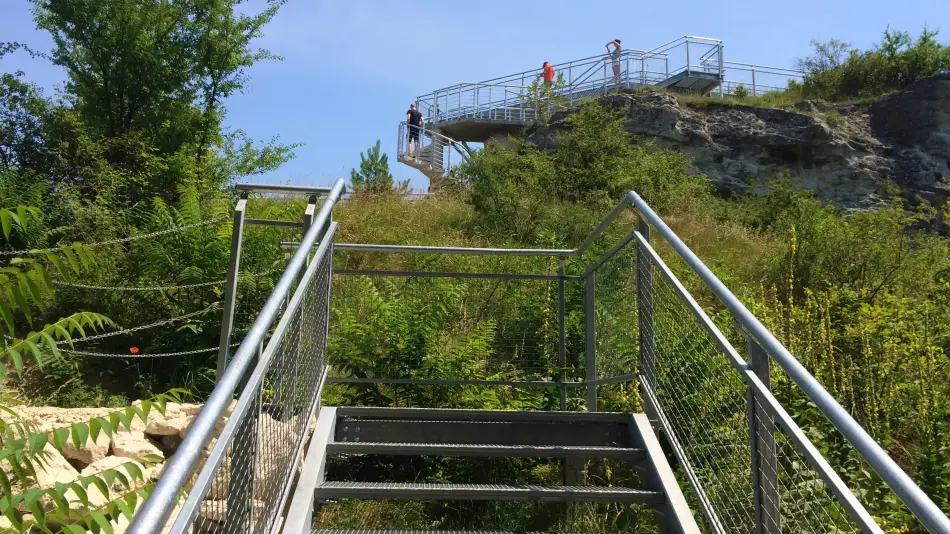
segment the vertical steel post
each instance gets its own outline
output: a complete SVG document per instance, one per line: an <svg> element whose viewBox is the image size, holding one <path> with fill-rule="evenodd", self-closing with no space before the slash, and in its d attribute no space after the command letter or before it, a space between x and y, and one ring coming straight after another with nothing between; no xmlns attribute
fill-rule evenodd
<svg viewBox="0 0 950 534"><path fill-rule="evenodd" d="M780 498L774 422L765 409L761 407L752 389L748 390L748 411L752 465L751 469L756 528L756 534L781 534ZM765 386L770 389L769 356L751 335L747 335L748 358L751 370L755 373Z"/></svg>
<svg viewBox="0 0 950 534"><path fill-rule="evenodd" d="M585 299L584 303L586 328L585 363L585 375L588 382L597 380L596 349L596 314L595 273L591 272L585 279ZM597 411L597 385L587 385L587 411Z"/></svg>
<svg viewBox="0 0 950 534"><path fill-rule="evenodd" d="M567 362L566 340L565 295L565 257L559 258L558 277L558 331L559 335L558 350L558 363L560 368L559 377L561 384L559 388L560 398L559 406L561 411L566 411L567 407L567 389L564 384L567 380L566 370Z"/></svg>
<svg viewBox="0 0 950 534"><path fill-rule="evenodd" d="M298 379L301 366L301 356L303 339L302 332L302 324L307 312L307 299L303 299L298 310L293 319L293 337L295 344L292 354L293 361L292 363L294 371L293 376L293 381L290 388L292 405L296 407L299 381ZM316 209L317 195L311 195L308 199L303 218L303 226L301 232L301 240L312 224ZM297 279L298 288L299 288L306 270L304 267L299 273ZM309 266L309 257L305 264Z"/></svg>
<svg viewBox="0 0 950 534"><path fill-rule="evenodd" d="M720 41L717 52L718 53L719 73L719 90L721 100L724 96L723 88L724 80L724 67L723 46Z"/></svg>
<svg viewBox="0 0 950 534"><path fill-rule="evenodd" d="M638 244L637 257L637 294L638 310L639 350L641 373L646 384L655 392L657 387L654 318L653 264L649 253L644 246ZM649 243L651 238L649 221L638 215L638 231L645 241ZM642 398L647 399L646 394Z"/></svg>
<svg viewBox="0 0 950 534"><path fill-rule="evenodd" d="M757 96L756 85L755 69L753 66L751 70L752 74L752 87L753 89L752 96Z"/></svg>
<svg viewBox="0 0 950 534"><path fill-rule="evenodd" d="M573 81L573 63L571 62L568 66L568 102L572 107L573 103L574 90Z"/></svg>
<svg viewBox="0 0 950 534"><path fill-rule="evenodd" d="M231 447L231 456L229 468L226 522L232 532L251 532L254 524L253 511L256 462L258 454L257 424L261 408L260 391L247 391L247 382L257 366L264 349L263 341L259 344L256 356L247 369L237 389L239 396L254 395L254 400L236 428Z"/></svg>
<svg viewBox="0 0 950 534"><path fill-rule="evenodd" d="M686 75L689 76L690 74L690 58L689 43L689 39L688 36L685 40L686 58Z"/></svg>
<svg viewBox="0 0 950 534"><path fill-rule="evenodd" d="M247 197L246 191L237 203L233 217L231 248L222 315L218 357L216 373L216 378L220 379L224 372L229 360L231 339L236 301L237 286L239 275L241 249Z"/></svg>
<svg viewBox="0 0 950 534"><path fill-rule="evenodd" d="M629 57L628 55L625 59L624 85L625 88L629 88L630 71L629 66Z"/></svg>

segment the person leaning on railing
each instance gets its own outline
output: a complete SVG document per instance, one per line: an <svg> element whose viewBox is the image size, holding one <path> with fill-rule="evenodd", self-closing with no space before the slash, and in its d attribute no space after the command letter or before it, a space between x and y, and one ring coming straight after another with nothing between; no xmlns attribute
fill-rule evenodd
<svg viewBox="0 0 950 534"><path fill-rule="evenodd" d="M551 86L553 82L555 75L555 69L549 62L545 61L542 67L542 71L543 81L546 88Z"/></svg>
<svg viewBox="0 0 950 534"><path fill-rule="evenodd" d="M612 67L615 85L620 85L620 59L622 47L620 39L615 39L604 46L607 48L608 54L612 63ZM609 48L612 44L614 47L613 51Z"/></svg>

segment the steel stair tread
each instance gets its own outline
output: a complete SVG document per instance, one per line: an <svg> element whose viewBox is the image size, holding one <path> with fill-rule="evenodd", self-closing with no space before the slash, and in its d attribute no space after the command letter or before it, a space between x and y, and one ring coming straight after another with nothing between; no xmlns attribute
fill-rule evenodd
<svg viewBox="0 0 950 534"><path fill-rule="evenodd" d="M587 486L504 485L500 484L450 484L428 483L387 483L334 481L321 483L315 489L316 496L323 498L348 498L374 500L492 500L525 501L590 502L637 503L651 505L659 505L665 501L664 495L659 492L620 487Z"/></svg>
<svg viewBox="0 0 950 534"><path fill-rule="evenodd" d="M526 531L522 532L517 532L493 530L374 530L370 529L366 530L354 529L315 529L310 534L575 534L573 533L555 533Z"/></svg>
<svg viewBox="0 0 950 534"><path fill-rule="evenodd" d="M329 454L370 454L450 456L498 456L521 457L558 457L565 456L595 458L617 458L637 460L645 458L645 453L642 449L619 447L591 446L561 446L477 444L373 442L332 442L327 445Z"/></svg>

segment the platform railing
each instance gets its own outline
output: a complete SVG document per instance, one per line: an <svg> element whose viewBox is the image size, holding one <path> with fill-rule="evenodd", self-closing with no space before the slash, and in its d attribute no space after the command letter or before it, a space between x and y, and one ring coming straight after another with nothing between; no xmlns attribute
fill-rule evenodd
<svg viewBox="0 0 950 534"><path fill-rule="evenodd" d="M338 179L316 212L316 198L312 196L304 215L302 243L306 245L296 251L244 339L219 376L216 385L142 508L137 512L128 532L138 533L231 532L274 532L279 523L319 400L327 372L326 357L332 265L332 244L337 225L331 220L333 207L345 190L344 182ZM238 245L231 266L238 265L246 199L241 199L235 211L233 239ZM223 332L230 335L230 321L226 311ZM232 301L236 285L228 285Z"/></svg>
<svg viewBox="0 0 950 534"><path fill-rule="evenodd" d="M629 209L637 218L637 227L584 273L597 278L587 291L597 293L601 287L614 301L600 302L592 325L587 327L588 345L597 348L599 337L610 332L596 330L599 323L611 324L616 311L636 300L635 340L641 398L646 412L669 441L683 475L693 489L694 504L703 511L713 532L883 532L836 469L854 470L854 465L831 466L797 423L798 417L838 432L864 470L873 470L918 521L911 529L936 533L950 532L950 519L773 335L710 270L636 193L631 192L584 243L589 246L612 222ZM636 261L635 293L610 286L629 279L630 265ZM694 293L711 294L716 302L697 303ZM626 249L628 256L619 268L608 265ZM685 275L693 291L689 291L681 279ZM741 341L745 357L735 346ZM661 245L666 259L656 252ZM667 263L675 263L678 276ZM598 354L597 365L606 365ZM717 312L714 322L709 310ZM786 406L796 406L791 414Z"/></svg>
<svg viewBox="0 0 950 534"><path fill-rule="evenodd" d="M407 158L421 164L428 165L434 170L447 174L452 167L453 163L457 164L467 160L470 154L467 148L462 144L438 132L424 126L412 126L403 121L399 123L397 142L397 158L402 159ZM413 133L412 142L410 148L410 133Z"/></svg>
<svg viewBox="0 0 950 534"><path fill-rule="evenodd" d="M683 36L649 50L623 49L619 60L621 72L620 80L614 77L611 58L604 54L553 65L557 74L563 78L564 84L558 92L571 106L581 99L600 95L612 90L658 85L679 75L703 74L719 80L718 96L732 94L741 85L749 94L759 96L769 92L786 90L789 80L801 81L804 75L797 70L728 61L724 59L723 41L699 36ZM475 83L463 83L443 88L417 98L417 104L430 125L467 119L524 123L536 120L538 116L526 93L542 73L540 68Z"/></svg>

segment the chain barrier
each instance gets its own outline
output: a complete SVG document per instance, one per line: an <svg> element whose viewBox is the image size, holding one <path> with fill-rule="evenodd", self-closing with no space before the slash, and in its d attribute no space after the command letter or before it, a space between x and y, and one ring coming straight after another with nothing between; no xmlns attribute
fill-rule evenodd
<svg viewBox="0 0 950 534"><path fill-rule="evenodd" d="M197 288L220 285L226 283L227 279L191 284L160 286L107 286L73 283L55 281L54 285L62 287L72 287L84 289L101 290L128 291L139 291L143 292L148 291L166 291ZM243 280L262 277L279 271L283 271L283 267L257 273L241 273L238 278Z"/></svg>
<svg viewBox="0 0 950 534"><path fill-rule="evenodd" d="M218 217L199 222L144 234L87 244L81 244L87 248L95 248L109 245L126 243L160 236L209 225L227 220L231 217ZM54 248L21 250L11 251L0 251L0 256L18 256L38 254L62 251L61 247Z"/></svg>
<svg viewBox="0 0 950 534"><path fill-rule="evenodd" d="M62 352L82 356L108 358L156 358L182 356L216 352L218 351L220 347L211 347L209 348L175 352L157 353L107 353L83 351L78 351L67 349L60 350ZM242 343L233 343L228 347L233 348L238 346Z"/></svg>
<svg viewBox="0 0 950 534"><path fill-rule="evenodd" d="M206 308L201 310L180 316L167 319L127 329L122 329L115 331L97 335L90 336L79 339L73 340L73 342L86 342L131 333L156 327L197 316L214 310L220 305L220 301ZM71 342L65 341L58 341L57 345L69 344Z"/></svg>

